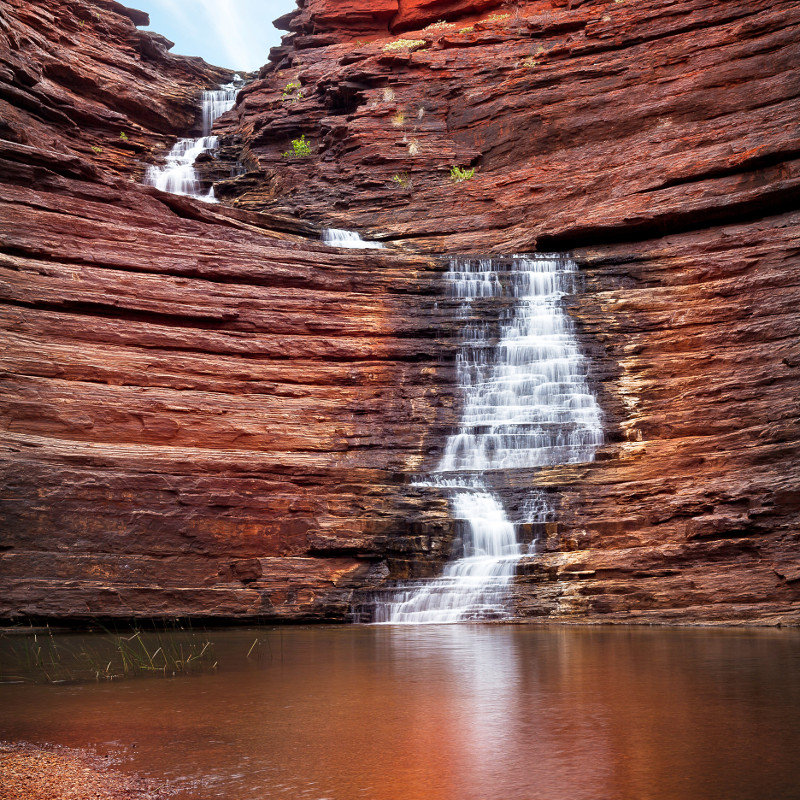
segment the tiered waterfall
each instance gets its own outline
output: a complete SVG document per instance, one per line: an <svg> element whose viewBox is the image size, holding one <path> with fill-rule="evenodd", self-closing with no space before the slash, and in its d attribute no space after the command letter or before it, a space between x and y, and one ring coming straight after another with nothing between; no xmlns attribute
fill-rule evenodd
<svg viewBox="0 0 800 800"><path fill-rule="evenodd" d="M243 83L239 75L235 75L233 81L215 90L204 91L202 95L202 113L203 127L202 136L198 138L182 138L177 141L161 166L152 165L148 168L144 182L166 192L193 197L210 202L216 202L213 186L207 193L202 191L194 166L196 160L202 153L213 151L218 146L218 138L210 134L215 120L233 107L237 94Z"/></svg>
<svg viewBox="0 0 800 800"><path fill-rule="evenodd" d="M399 587L374 605L372 621L396 623L445 623L507 616L508 587L522 553L516 527L495 487L509 470L591 461L602 440L601 411L587 383L587 364L579 349L573 324L563 307L562 297L574 291L575 262L564 256L540 255L503 259L453 259L446 277L450 294L458 299L463 341L457 357L457 375L463 394L463 410L458 430L448 438L442 460L423 483L444 488L450 498L452 512L461 529L460 546L441 578ZM543 493L531 490L521 503L516 522L543 522L551 512ZM499 326L478 313L478 306L491 305L493 298L503 306Z"/></svg>

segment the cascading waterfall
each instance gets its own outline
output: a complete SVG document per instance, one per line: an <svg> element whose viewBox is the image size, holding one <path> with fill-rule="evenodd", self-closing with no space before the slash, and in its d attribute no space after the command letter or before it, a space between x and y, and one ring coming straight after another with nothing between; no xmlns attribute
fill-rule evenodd
<svg viewBox="0 0 800 800"><path fill-rule="evenodd" d="M383 249L384 245L380 242L365 240L356 232L332 228L323 230L322 235L322 241L329 246L344 248L359 249Z"/></svg>
<svg viewBox="0 0 800 800"><path fill-rule="evenodd" d="M208 202L216 202L213 186L207 193L203 193L194 167L196 159L203 153L213 151L218 145L218 137L210 135L215 120L233 107L238 92L244 83L237 73L231 83L224 85L217 90L203 91L202 98L203 135L199 138L182 138L177 141L161 166L152 165L148 168L144 182L166 192L193 197Z"/></svg>
<svg viewBox="0 0 800 800"><path fill-rule="evenodd" d="M591 461L603 438L599 405L587 385L585 358L580 353L572 320L563 309L562 296L574 291L575 262L559 255L537 255L507 259L454 259L446 276L450 295L460 300L459 315L462 321L462 343L457 358L457 376L465 399L458 431L449 437L440 463L424 483L443 488L450 497L453 515L462 529L461 551L446 567L441 578L396 588L388 598L377 601L372 611L373 622L406 623L446 623L506 616L508 587L522 553L515 526L491 482L497 483L498 471ZM532 492L523 500L519 522L543 522L552 514L543 492ZM501 315L499 335L491 323L475 319L476 307L495 298L513 298L513 307Z"/></svg>

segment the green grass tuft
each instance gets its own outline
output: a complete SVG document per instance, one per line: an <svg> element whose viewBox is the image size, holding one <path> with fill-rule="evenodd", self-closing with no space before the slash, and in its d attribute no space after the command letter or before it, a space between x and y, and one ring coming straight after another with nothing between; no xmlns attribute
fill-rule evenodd
<svg viewBox="0 0 800 800"><path fill-rule="evenodd" d="M470 180L475 176L475 168L464 168L456 166L452 166L450 170L450 178L453 182L458 183Z"/></svg>

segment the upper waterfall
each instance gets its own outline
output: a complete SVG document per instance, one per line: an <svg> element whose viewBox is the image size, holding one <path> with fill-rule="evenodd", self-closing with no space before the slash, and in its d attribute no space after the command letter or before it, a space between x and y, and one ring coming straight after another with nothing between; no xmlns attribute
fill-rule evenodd
<svg viewBox="0 0 800 800"><path fill-rule="evenodd" d="M210 136L214 121L232 108L235 103L237 95L243 84L241 77L237 73L230 84L226 84L215 90L204 91L202 97L203 136Z"/></svg>
<svg viewBox="0 0 800 800"><path fill-rule="evenodd" d="M161 166L151 165L147 171L144 182L166 192L192 197L209 202L216 202L213 186L208 192L203 193L194 166L196 160L203 153L212 151L218 147L218 137L210 135L214 122L233 107L239 90L243 84L241 77L237 73L230 84L223 85L219 89L204 91L202 95L202 117L203 135L199 138L182 138L177 141Z"/></svg>

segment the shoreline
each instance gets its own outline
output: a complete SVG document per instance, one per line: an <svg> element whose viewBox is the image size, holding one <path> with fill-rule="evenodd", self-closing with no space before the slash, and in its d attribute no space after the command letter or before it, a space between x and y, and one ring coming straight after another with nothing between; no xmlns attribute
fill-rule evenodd
<svg viewBox="0 0 800 800"><path fill-rule="evenodd" d="M70 748L54 745L36 745L25 742L0 741L0 800L165 800L172 795L166 787L158 785L155 781L119 771L115 765L121 760L114 754L101 756L89 750Z"/></svg>

